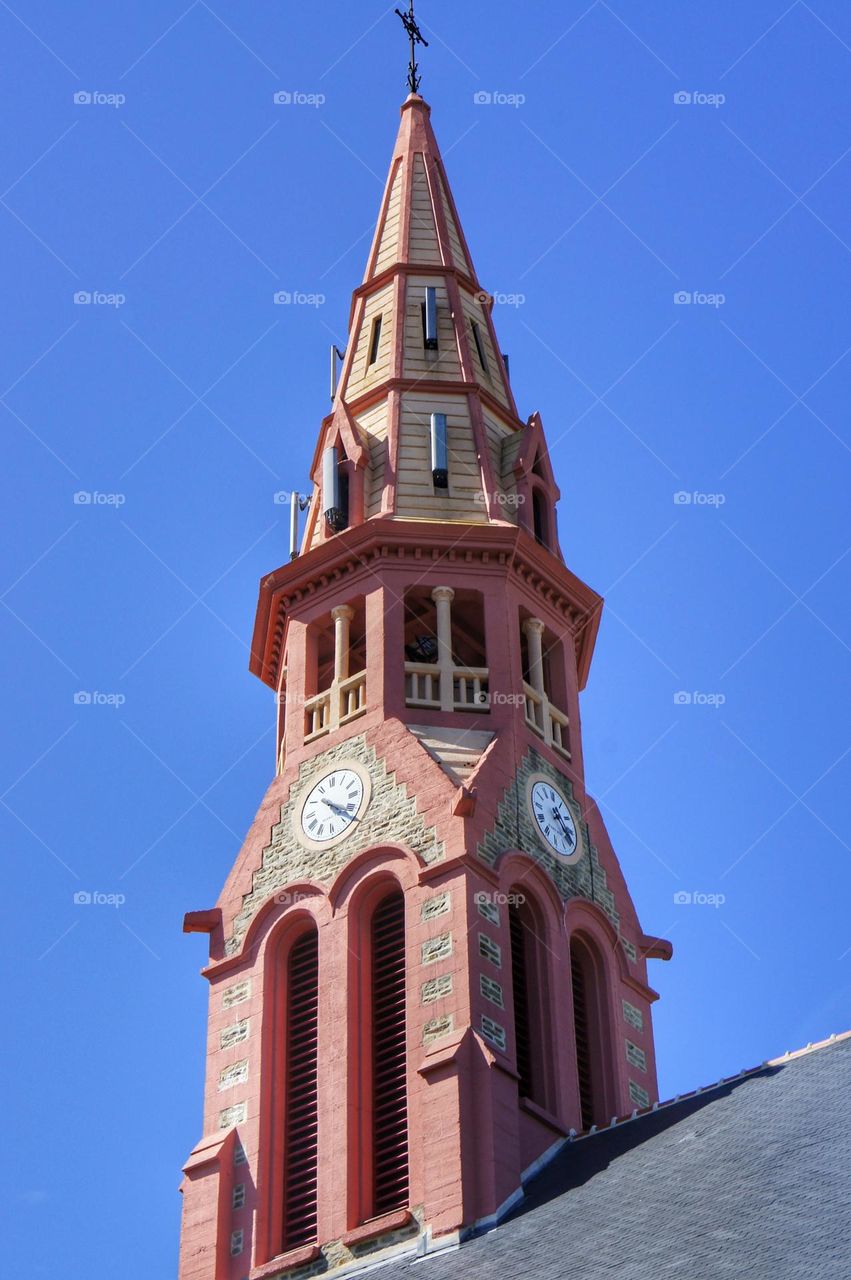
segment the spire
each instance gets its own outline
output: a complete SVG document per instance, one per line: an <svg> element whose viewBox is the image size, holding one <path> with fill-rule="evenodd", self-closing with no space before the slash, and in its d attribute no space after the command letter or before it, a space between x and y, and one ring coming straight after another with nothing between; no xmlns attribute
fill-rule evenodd
<svg viewBox="0 0 851 1280"><path fill-rule="evenodd" d="M480 290L431 122L431 108L419 94L411 93L401 109L401 120L364 282L375 279L397 265L451 268L465 276L475 291Z"/></svg>
<svg viewBox="0 0 851 1280"><path fill-rule="evenodd" d="M348 525L379 517L460 522L525 524L516 463L530 426L519 419L492 317L492 299L479 282L431 122L431 107L413 91L405 102L364 278L352 297L349 338L331 413L323 425L312 472L316 495L303 546L306 551L341 530L338 504L323 497L323 474L330 484L334 465L342 465L340 485L348 494ZM328 450L337 448L337 461L329 465Z"/></svg>

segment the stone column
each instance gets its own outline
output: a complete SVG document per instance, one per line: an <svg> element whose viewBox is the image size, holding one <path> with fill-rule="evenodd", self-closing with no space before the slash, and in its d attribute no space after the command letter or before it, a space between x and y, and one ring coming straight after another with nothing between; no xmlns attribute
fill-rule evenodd
<svg viewBox="0 0 851 1280"><path fill-rule="evenodd" d="M455 594L454 590L447 586L438 586L431 593L436 605L437 618L438 664L440 676L440 695L441 711L454 711L454 695L452 637L451 604Z"/></svg>
<svg viewBox="0 0 851 1280"><path fill-rule="evenodd" d="M530 683L540 699L541 728L546 742L552 744L552 731L549 710L549 703L545 687L542 644L542 639L545 628L543 621L537 618L527 618L523 624L523 629L527 637Z"/></svg>
<svg viewBox="0 0 851 1280"><path fill-rule="evenodd" d="M332 729L337 728L340 720L341 704L340 684L349 677L350 624L355 612L349 605L340 605L332 609L332 616L335 626L335 642L334 675L331 694L331 713L330 720Z"/></svg>

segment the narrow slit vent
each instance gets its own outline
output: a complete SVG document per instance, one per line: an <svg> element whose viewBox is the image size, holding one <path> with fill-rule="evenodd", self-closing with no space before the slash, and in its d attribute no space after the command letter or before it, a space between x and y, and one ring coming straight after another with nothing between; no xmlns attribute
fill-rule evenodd
<svg viewBox="0 0 851 1280"><path fill-rule="evenodd" d="M371 366L377 363L379 354L382 329L382 324L383 318L380 314L373 319L370 339L368 365Z"/></svg>
<svg viewBox="0 0 851 1280"><path fill-rule="evenodd" d="M483 372L489 376L489 366L487 357L480 328L478 324L475 320L471 320L471 326L480 365Z"/></svg>
<svg viewBox="0 0 851 1280"><path fill-rule="evenodd" d="M373 1217L407 1206L408 1201L408 1146L407 1101L405 930L404 895L394 892L379 905L372 919L372 1011Z"/></svg>
<svg viewBox="0 0 851 1280"><path fill-rule="evenodd" d="M283 1252L315 1241L317 1233L318 1110L317 1070L318 1026L318 934L314 929L295 944L289 955L287 981L284 1213L283 1226Z"/></svg>

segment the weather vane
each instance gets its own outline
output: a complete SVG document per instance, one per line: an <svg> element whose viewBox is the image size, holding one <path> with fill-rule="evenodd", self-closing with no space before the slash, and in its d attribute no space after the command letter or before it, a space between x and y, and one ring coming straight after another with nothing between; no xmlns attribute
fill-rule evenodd
<svg viewBox="0 0 851 1280"><path fill-rule="evenodd" d="M408 79L408 84L412 93L417 94L421 83L421 77L418 73L419 69L416 59L416 45L421 44L428 48L428 41L423 37L414 15L414 0L410 0L407 14L398 8L394 11L400 18L410 39L410 59Z"/></svg>

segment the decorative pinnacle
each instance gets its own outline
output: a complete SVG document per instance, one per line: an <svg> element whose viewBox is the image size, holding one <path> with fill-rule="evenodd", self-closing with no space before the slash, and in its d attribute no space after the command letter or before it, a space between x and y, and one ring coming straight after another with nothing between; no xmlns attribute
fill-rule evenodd
<svg viewBox="0 0 851 1280"><path fill-rule="evenodd" d="M408 78L408 83L411 93L417 94L422 81L416 57L416 45L421 43L424 47L428 47L428 41L424 38L416 21L414 13L414 0L409 0L409 11L406 13L397 8L395 11L401 20L409 37L410 43L410 58Z"/></svg>

